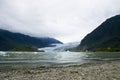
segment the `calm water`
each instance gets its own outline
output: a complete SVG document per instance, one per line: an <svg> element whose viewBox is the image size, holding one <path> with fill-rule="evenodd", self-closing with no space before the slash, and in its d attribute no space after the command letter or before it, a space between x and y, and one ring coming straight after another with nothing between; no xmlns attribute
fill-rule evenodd
<svg viewBox="0 0 120 80"><path fill-rule="evenodd" d="M81 64L89 62L96 61L96 62L99 61L114 60L120 60L120 52L0 52L0 68L11 67L37 67L35 66L39 67L40 66L61 65L65 66L68 65Z"/></svg>

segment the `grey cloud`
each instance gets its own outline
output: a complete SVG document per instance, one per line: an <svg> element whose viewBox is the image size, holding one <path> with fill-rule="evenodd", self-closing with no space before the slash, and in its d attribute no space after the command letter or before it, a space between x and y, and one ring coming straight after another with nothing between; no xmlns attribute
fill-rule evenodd
<svg viewBox="0 0 120 80"><path fill-rule="evenodd" d="M9 30L35 36L39 37L44 36L54 37L64 42L76 41L80 41L83 37L94 29L104 21L108 18L112 16L116 15L120 13L120 4L119 6L120 0L0 0L0 28L8 29Z"/></svg>

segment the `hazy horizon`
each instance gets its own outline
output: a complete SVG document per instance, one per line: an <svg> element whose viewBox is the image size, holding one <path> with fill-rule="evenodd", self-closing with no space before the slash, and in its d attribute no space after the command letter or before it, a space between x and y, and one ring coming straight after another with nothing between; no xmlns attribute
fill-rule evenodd
<svg viewBox="0 0 120 80"><path fill-rule="evenodd" d="M34 36L37 37L52 37L57 39L65 43L70 42L81 41L84 37L86 35L92 31L96 28L103 22L108 18L120 14L120 4L119 6L120 0L33 0L0 0L0 28L12 31Z"/></svg>

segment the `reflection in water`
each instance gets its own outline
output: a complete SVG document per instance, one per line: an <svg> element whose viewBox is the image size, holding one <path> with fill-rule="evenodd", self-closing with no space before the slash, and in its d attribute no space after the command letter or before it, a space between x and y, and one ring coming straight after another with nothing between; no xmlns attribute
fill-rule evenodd
<svg viewBox="0 0 120 80"><path fill-rule="evenodd" d="M120 58L120 52L113 52L115 53L111 52L113 53L107 52L95 52L97 53L93 52L0 52L0 64L15 64L13 65L18 64L24 64L22 65L29 64L45 65L54 64L66 64L70 65L73 64L80 63L80 64L92 61L96 61L111 60L119 60Z"/></svg>
<svg viewBox="0 0 120 80"><path fill-rule="evenodd" d="M60 52L62 53L58 53L56 56L57 61L62 62L78 62L82 61L82 58L86 56L85 54L73 52Z"/></svg>

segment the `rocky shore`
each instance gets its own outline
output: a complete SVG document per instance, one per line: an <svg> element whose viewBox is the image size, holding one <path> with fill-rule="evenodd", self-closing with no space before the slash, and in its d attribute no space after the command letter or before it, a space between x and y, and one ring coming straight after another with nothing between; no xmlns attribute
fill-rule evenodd
<svg viewBox="0 0 120 80"><path fill-rule="evenodd" d="M11 70L7 69L3 70L4 69L0 69L0 80L120 80L120 61L107 61L105 62L98 62L86 63L82 65L77 65L66 67L43 67L28 69L9 69Z"/></svg>

